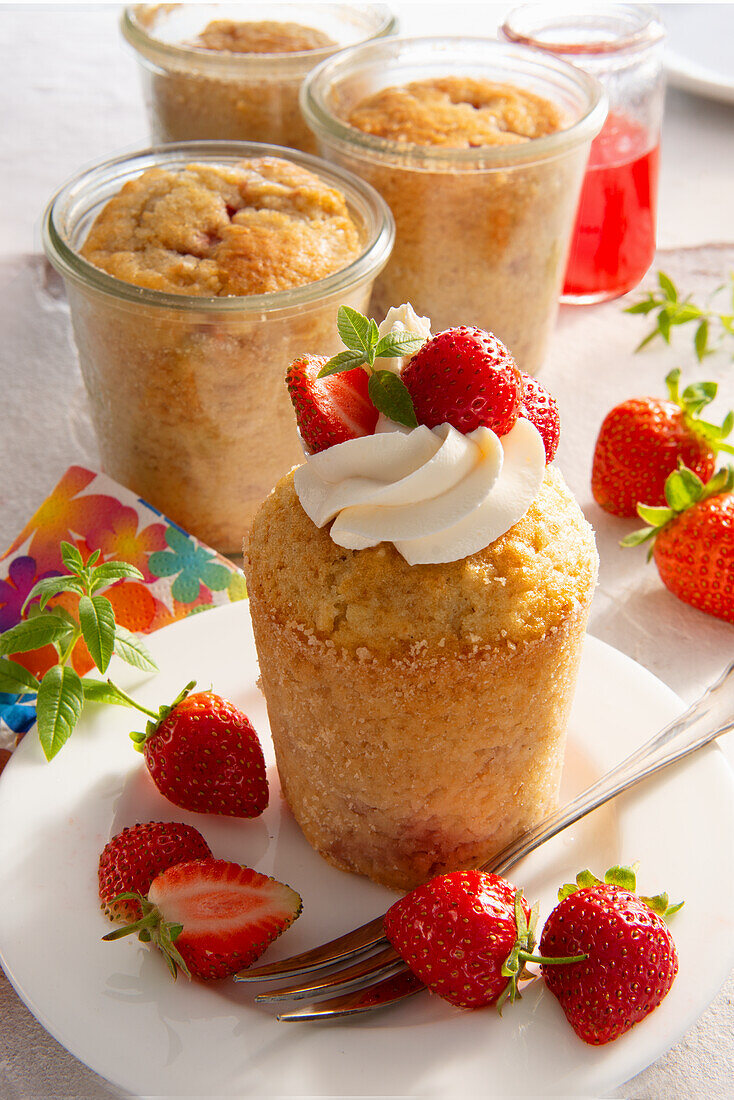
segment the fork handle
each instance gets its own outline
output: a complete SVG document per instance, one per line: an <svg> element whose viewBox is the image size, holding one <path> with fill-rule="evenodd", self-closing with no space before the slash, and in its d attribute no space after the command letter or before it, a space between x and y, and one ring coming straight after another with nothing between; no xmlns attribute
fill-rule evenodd
<svg viewBox="0 0 734 1100"><path fill-rule="evenodd" d="M655 772L682 758L734 728L734 661L716 682L685 712L566 805L544 819L538 826L522 834L485 864L481 869L502 874L525 856L569 826L622 792L630 788Z"/></svg>

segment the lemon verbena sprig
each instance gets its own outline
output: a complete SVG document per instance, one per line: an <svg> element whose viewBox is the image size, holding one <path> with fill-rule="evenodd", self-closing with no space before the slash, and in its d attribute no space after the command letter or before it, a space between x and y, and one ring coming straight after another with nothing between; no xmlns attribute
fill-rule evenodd
<svg viewBox="0 0 734 1100"><path fill-rule="evenodd" d="M0 635L0 691L15 694L36 694L37 721L40 742L47 760L51 760L69 738L79 719L85 702L111 703L144 709L112 682L79 675L69 663L77 642L82 638L96 667L104 675L113 654L142 671L157 671L157 665L141 640L116 622L112 602L98 591L123 578L143 580L143 576L137 568L124 561L110 561L99 564L100 550L95 550L85 563L78 549L66 541L60 546L63 565L68 571L65 575L44 578L36 583L23 604L21 621ZM55 648L58 660L39 678L9 656L31 652L50 645ZM78 619L61 606L48 607L50 599L66 592L79 595Z"/></svg>
<svg viewBox="0 0 734 1100"><path fill-rule="evenodd" d="M417 427L418 423L410 393L398 374L391 370L375 368L376 360L388 358L402 358L418 351L425 339L411 332L392 332L380 337L377 324L349 306L341 306L338 311L337 326L341 338L347 350L339 352L326 362L318 374L320 378L362 367L369 375L368 392L370 399L377 410L395 422L410 428Z"/></svg>
<svg viewBox="0 0 734 1100"><path fill-rule="evenodd" d="M694 350L699 362L725 344L728 338L734 337L734 271L730 275L730 288L732 312L723 312L697 305L692 300L692 295L681 297L679 290L667 274L661 271L657 274L659 291L649 291L642 299L623 311L630 314L656 314L654 327L638 345L635 351L639 351L658 336L670 345L672 327L695 323ZM711 295L710 302L726 288L726 284L721 284Z"/></svg>

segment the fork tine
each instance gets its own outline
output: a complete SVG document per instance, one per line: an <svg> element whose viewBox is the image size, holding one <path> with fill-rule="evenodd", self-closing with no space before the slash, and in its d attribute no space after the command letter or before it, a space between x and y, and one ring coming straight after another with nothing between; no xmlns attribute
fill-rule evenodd
<svg viewBox="0 0 734 1100"><path fill-rule="evenodd" d="M374 984L380 980L398 973L406 969L405 965L391 946L349 967L323 976L303 985L295 985L262 993L255 997L255 1003L267 1003L290 999L296 1000L326 992L343 993L355 988L360 984Z"/></svg>
<svg viewBox="0 0 734 1100"><path fill-rule="evenodd" d="M295 1022L313 1020L327 1020L367 1012L397 1003L421 991L424 987L418 978L408 969L396 976L388 978L375 985L330 999L306 1005L278 1015L277 1020L284 1022Z"/></svg>
<svg viewBox="0 0 734 1100"><path fill-rule="evenodd" d="M242 971L234 976L236 982L251 982L281 978L296 977L338 962L347 962L376 947L384 947L387 941L384 935L382 915L360 927L349 932L344 935L301 954L259 967Z"/></svg>

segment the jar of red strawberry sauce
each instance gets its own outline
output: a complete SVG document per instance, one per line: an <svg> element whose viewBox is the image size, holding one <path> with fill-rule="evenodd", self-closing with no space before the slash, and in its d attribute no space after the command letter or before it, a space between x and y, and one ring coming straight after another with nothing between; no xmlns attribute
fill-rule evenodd
<svg viewBox="0 0 734 1100"><path fill-rule="evenodd" d="M500 31L504 39L550 53L583 69L605 86L609 99L609 113L601 131L593 141L580 199L561 301L576 303L598 302L622 295L637 285L653 261L655 249L659 151L664 92L662 60L664 28L652 8L642 5L602 4L564 5L561 10L542 4L528 4L511 11Z"/></svg>

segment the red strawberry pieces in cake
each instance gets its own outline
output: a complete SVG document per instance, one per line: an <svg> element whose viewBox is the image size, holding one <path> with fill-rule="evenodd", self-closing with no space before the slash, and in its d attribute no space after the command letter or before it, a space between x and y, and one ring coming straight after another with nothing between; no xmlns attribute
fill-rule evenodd
<svg viewBox="0 0 734 1100"><path fill-rule="evenodd" d="M286 384L293 404L300 434L312 454L348 440L373 433L377 423L378 413L368 394L369 377L366 371L360 367L318 379L319 370L329 361L326 357L307 355L293 362L286 375Z"/></svg>
<svg viewBox="0 0 734 1100"><path fill-rule="evenodd" d="M174 979L179 969L188 976L206 980L225 978L252 964L281 933L300 915L302 904L300 896L288 886L239 864L215 859L204 859L173 866L153 880L146 898L138 899L142 909L141 920L104 936L107 941L136 933L143 942L153 942L163 955Z"/></svg>
<svg viewBox="0 0 734 1100"><path fill-rule="evenodd" d="M570 884L559 891L560 902L551 913L543 930L540 946L543 956L585 954L585 960L570 965L541 968L547 986L558 999L569 1022L581 1039L590 1044L601 1045L614 1040L655 1009L670 990L678 970L676 949L663 915L670 915L681 906L669 907L667 895L650 898L639 897L635 892L635 875L632 868L615 867L608 872L604 883L587 871L578 875L576 884Z"/></svg>
<svg viewBox="0 0 734 1100"><path fill-rule="evenodd" d="M493 334L477 328L462 326L441 332L425 343L403 369L401 377L411 396L418 422L431 428L448 422L465 435L481 426L486 426L500 436L510 431L520 414L523 388L520 373L510 352Z"/></svg>
<svg viewBox="0 0 734 1100"><path fill-rule="evenodd" d="M260 815L268 804L268 788L263 752L257 735L246 716L232 704L212 692L188 694L186 689L171 707L162 707L159 721L149 721L146 734L131 734L139 751L144 753L149 771L160 793L174 804L189 811L249 818Z"/></svg>
<svg viewBox="0 0 734 1100"><path fill-rule="evenodd" d="M136 920L141 916L140 904L137 900L113 901L118 895L131 892L146 895L152 882L159 874L175 864L211 856L209 845L193 826L174 822L152 822L138 824L125 829L110 840L100 856L98 872L99 892L103 910L111 920L126 923Z"/></svg>

